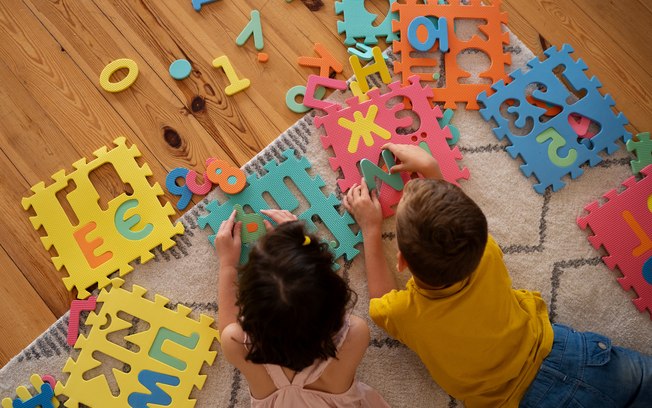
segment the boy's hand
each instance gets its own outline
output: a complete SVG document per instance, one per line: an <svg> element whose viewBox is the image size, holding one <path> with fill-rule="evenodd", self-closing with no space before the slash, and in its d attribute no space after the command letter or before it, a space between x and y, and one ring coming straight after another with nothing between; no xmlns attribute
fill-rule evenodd
<svg viewBox="0 0 652 408"><path fill-rule="evenodd" d="M399 144L387 143L382 148L390 151L401 162L390 169L390 173L394 173L402 171L411 172L417 172L422 174L426 178L442 180L443 179L439 165L436 159L423 149L415 145Z"/></svg>
<svg viewBox="0 0 652 408"><path fill-rule="evenodd" d="M216 235L215 242L216 251L219 257L221 266L220 269L222 270L228 267L232 267L237 268L239 261L241 249L241 222L235 222L236 212L235 209L227 220L223 221Z"/></svg>
<svg viewBox="0 0 652 408"><path fill-rule="evenodd" d="M265 215L272 219L278 225L287 222L293 221L298 219L297 216L286 210L270 209L268 210L261 210L260 212ZM268 232L272 231L274 228L272 224L267 220L263 220L264 223Z"/></svg>
<svg viewBox="0 0 652 408"><path fill-rule="evenodd" d="M364 234L373 231L380 233L381 226L383 218L381 206L375 190L370 192L367 186L365 179L363 178L360 185L354 184L343 198L342 202L346 210L353 215Z"/></svg>

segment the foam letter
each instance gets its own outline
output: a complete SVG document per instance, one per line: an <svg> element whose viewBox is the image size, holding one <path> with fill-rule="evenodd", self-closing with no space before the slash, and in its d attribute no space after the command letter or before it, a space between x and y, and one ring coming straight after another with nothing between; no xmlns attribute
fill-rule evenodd
<svg viewBox="0 0 652 408"><path fill-rule="evenodd" d="M73 233L73 236L78 244L88 263L91 268L96 268L108 261L112 258L112 252L107 251L98 256L94 255L94 251L102 245L105 241L100 237L99 237L91 241L86 240L88 234L92 232L97 226L96 222L91 221Z"/></svg>

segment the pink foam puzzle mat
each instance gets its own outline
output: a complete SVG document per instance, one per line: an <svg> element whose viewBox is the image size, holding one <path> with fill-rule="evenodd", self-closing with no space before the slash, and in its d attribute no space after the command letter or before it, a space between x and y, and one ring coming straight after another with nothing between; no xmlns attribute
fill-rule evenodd
<svg viewBox="0 0 652 408"><path fill-rule="evenodd" d="M368 100L362 101L355 97L347 99L345 107L334 104L325 108L325 115L315 117L315 126L324 128L325 134L321 139L325 149L332 149L334 155L329 159L331 168L342 175L337 182L341 191L346 191L355 183L359 183L361 178L358 163L364 158L375 164L379 164L383 145L387 143L418 145L424 143L432 155L438 160L444 179L456 184L461 179L468 179L470 175L469 170L457 163L463 158L458 148L449 146L448 141L453 137L448 126L440 127L439 121L443 116L439 106L432 107L429 101L432 91L420 83L418 76L412 76L409 85L404 86L398 81L391 83L385 93L378 89L367 92ZM401 195L387 183L383 183L379 192L384 215L390 216ZM398 116L398 112L404 109L406 99L411 106L410 112L415 116ZM406 133L400 131L404 129L411 129Z"/></svg>
<svg viewBox="0 0 652 408"><path fill-rule="evenodd" d="M593 235L588 237L592 246L597 249L603 248L609 254L601 258L610 269L617 268L623 276L617 279L624 290L633 290L638 297L632 300L638 311L648 311L652 320L652 164L639 171L643 177L639 181L634 175L623 182L624 191L613 189L602 195L606 202L595 201L584 208L589 214L576 219L581 229L589 228Z"/></svg>

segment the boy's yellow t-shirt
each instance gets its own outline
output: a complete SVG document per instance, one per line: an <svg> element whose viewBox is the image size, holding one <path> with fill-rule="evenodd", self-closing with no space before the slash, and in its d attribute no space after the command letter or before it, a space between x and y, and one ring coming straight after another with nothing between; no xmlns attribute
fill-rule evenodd
<svg viewBox="0 0 652 408"><path fill-rule="evenodd" d="M394 290L380 298L372 299L370 303L370 316L378 326L416 352L429 371L431 376L446 392L465 403L467 407L516 407L536 375L541 364L552 348L553 332L545 303L538 292L514 290L499 247L490 235L481 263L472 275L464 281L441 290L427 290L418 287L413 278L408 281L405 290Z"/></svg>

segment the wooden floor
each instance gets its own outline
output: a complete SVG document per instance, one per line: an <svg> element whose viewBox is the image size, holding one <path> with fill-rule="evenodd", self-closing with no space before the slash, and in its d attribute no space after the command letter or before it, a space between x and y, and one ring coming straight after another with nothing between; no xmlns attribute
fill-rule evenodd
<svg viewBox="0 0 652 408"><path fill-rule="evenodd" d="M21 206L21 198L31 195L29 187L48 178L60 169L73 170L71 164L122 135L139 147L153 172L153 180L163 183L168 170L179 166L202 171L206 157L219 157L241 166L301 116L285 108L285 93L290 87L304 83L314 69L296 65L297 56L313 56L313 44L320 41L342 62L347 61L343 38L337 33L333 2L316 0L258 0L218 1L204 6L200 14L191 9L191 0L176 1L88 0L2 0L0 7L0 184L2 223L0 238L0 334L0 367L68 310L71 298L61 281L64 272L57 272ZM597 76L631 122L630 132L652 130L652 4L647 0L503 0L503 9L509 13L509 27L537 54L550 44L570 43L590 67L589 73ZM110 95L98 86L98 75L109 61L127 57L137 62L140 72L137 82L125 92ZM236 46L235 39L248 21L250 10L260 9L269 63L258 63L252 39L243 47ZM249 90L227 97L223 88L228 84L224 73L211 67L213 58L228 54L239 76L251 79ZM94 178L103 201L123 192L122 183L98 173ZM167 72L170 62L183 57L193 62L193 75L182 81L174 81ZM386 13L387 0L367 1L369 11ZM338 78L345 79L353 74L348 66Z"/></svg>

